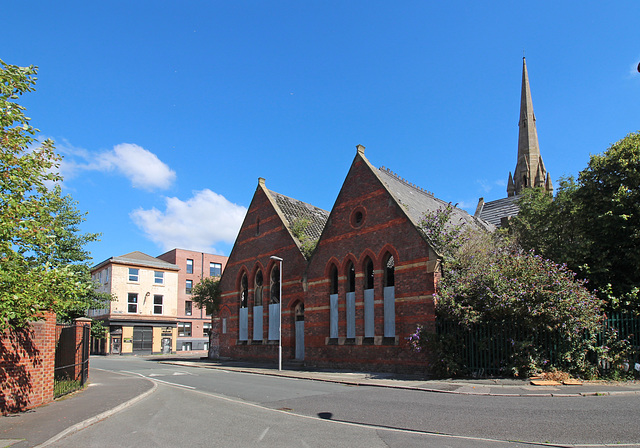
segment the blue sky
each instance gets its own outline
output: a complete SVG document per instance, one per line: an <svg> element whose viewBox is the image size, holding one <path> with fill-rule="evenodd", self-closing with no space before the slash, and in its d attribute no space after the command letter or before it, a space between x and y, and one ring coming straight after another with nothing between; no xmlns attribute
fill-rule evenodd
<svg viewBox="0 0 640 448"><path fill-rule="evenodd" d="M640 1L439 2L431 1L96 1L3 1L3 44L0 56L8 64L40 66L37 91L20 99L42 136L53 138L63 158L64 188L88 214L83 231L103 233L100 242L89 245L95 263L136 249L154 256L174 247L228 254L260 177L264 177L268 188L330 211L359 144L365 145L367 158L376 166L386 166L409 181L473 213L479 197L491 200L506 196L507 174L515 168L522 61L526 54L542 156L555 184L560 176L577 175L593 155L640 127L640 76L635 69L640 59Z"/></svg>

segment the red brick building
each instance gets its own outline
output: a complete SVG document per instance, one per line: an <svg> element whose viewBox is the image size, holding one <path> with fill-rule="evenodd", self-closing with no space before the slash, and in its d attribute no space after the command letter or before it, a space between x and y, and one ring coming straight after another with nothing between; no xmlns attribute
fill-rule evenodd
<svg viewBox="0 0 640 448"><path fill-rule="evenodd" d="M159 259L176 265L180 268L178 274L177 308L178 333L175 351L200 351L209 349L209 336L211 329L211 315L206 313L206 309L201 309L193 304L191 296L193 287L199 283L201 279L208 277L220 277L226 265L227 257L213 254L176 248L156 257Z"/></svg>
<svg viewBox="0 0 640 448"><path fill-rule="evenodd" d="M444 208L447 204L426 191L407 182L385 168L376 169L364 156L364 146L359 147L331 213L269 190L261 178L221 279L223 293L219 329L220 356L234 358L276 360L278 356L278 312L282 302L282 336L283 358L302 360L308 365L397 371L426 367L410 350L406 339L419 325L433 325L435 320L433 295L439 274L439 258L420 229L419 223L425 212ZM456 208L452 220L486 228L491 226ZM282 297L280 301L279 261L271 256L283 258ZM318 240L314 250L308 250L309 241Z"/></svg>

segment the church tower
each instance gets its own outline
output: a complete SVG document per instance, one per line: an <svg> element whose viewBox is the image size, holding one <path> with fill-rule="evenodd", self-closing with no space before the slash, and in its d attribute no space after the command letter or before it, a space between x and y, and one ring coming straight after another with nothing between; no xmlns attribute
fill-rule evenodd
<svg viewBox="0 0 640 448"><path fill-rule="evenodd" d="M525 187L542 187L550 194L554 193L550 175L546 170L539 149L535 115L534 113L527 69L525 58L523 56L523 65L519 127L518 149L517 162L514 174L510 172L507 187L508 197L519 195Z"/></svg>

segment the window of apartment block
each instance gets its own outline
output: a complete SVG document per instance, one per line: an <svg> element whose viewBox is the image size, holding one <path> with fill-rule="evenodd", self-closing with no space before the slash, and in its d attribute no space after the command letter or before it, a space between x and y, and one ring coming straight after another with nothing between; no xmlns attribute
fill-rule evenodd
<svg viewBox="0 0 640 448"><path fill-rule="evenodd" d="M109 281L110 268L106 268L108 269L105 269L105 283L108 283Z"/></svg>
<svg viewBox="0 0 640 448"><path fill-rule="evenodd" d="M185 315L190 316L192 315L192 301L185 301Z"/></svg>
<svg viewBox="0 0 640 448"><path fill-rule="evenodd" d="M193 260L191 259L187 259L186 261L187 265L186 266L186 273L189 274L193 274Z"/></svg>
<svg viewBox="0 0 640 448"><path fill-rule="evenodd" d="M98 278L98 283L102 283L102 271L100 271L97 276Z"/></svg>
<svg viewBox="0 0 640 448"><path fill-rule="evenodd" d="M178 322L178 336L183 337L190 337L192 334L192 323L190 322Z"/></svg>
<svg viewBox="0 0 640 448"><path fill-rule="evenodd" d="M130 313L137 313L137 309L138 295L137 293L128 293L128 305L127 312Z"/></svg>
<svg viewBox="0 0 640 448"><path fill-rule="evenodd" d="M163 314L163 296L161 295L154 295L154 305L153 314L159 314L159 315Z"/></svg>
<svg viewBox="0 0 640 448"><path fill-rule="evenodd" d="M193 281L191 280L186 280L186 293L191 295L193 286Z"/></svg>
<svg viewBox="0 0 640 448"><path fill-rule="evenodd" d="M164 284L164 272L160 271L154 271L154 283L158 285L160 285Z"/></svg>
<svg viewBox="0 0 640 448"><path fill-rule="evenodd" d="M138 282L139 280L139 269L137 268L130 268L128 269L129 273L129 277L128 278L130 282Z"/></svg>
<svg viewBox="0 0 640 448"><path fill-rule="evenodd" d="M215 277L220 277L221 275L222 265L219 263L211 262L210 265L210 276Z"/></svg>
<svg viewBox="0 0 640 448"><path fill-rule="evenodd" d="M210 322L206 322L204 323L203 324L203 335L204 337L208 337L210 335L211 329L212 324Z"/></svg>

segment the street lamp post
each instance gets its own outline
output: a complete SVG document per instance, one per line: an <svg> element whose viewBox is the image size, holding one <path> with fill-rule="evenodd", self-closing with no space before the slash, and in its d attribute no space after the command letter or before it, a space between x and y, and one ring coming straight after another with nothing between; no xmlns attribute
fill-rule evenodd
<svg viewBox="0 0 640 448"><path fill-rule="evenodd" d="M278 355L278 368L280 372L282 369L282 299L282 286L283 264L283 259L279 257L275 256L271 256L270 259L274 260L279 262L279 326Z"/></svg>

